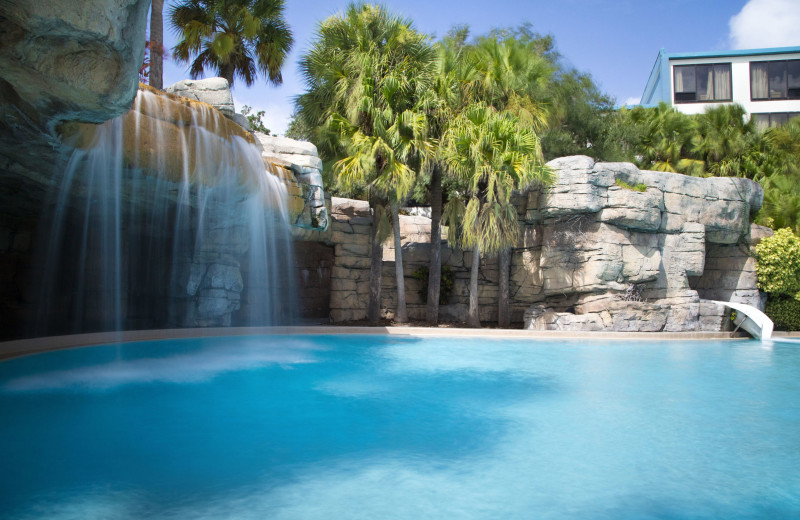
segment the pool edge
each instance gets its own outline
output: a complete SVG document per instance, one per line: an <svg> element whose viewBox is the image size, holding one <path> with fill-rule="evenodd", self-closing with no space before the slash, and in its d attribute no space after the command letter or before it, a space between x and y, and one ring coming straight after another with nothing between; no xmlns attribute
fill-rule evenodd
<svg viewBox="0 0 800 520"><path fill-rule="evenodd" d="M163 329L90 333L33 338L0 342L0 361L49 351L109 344L170 339L229 336L276 334L363 334L440 337L447 336L465 337L577 339L656 340L671 340L724 339L741 340L749 337L728 332L629 332L535 331L520 329L485 329L410 327L401 326L389 327L373 327L316 325L312 326L241 327Z"/></svg>

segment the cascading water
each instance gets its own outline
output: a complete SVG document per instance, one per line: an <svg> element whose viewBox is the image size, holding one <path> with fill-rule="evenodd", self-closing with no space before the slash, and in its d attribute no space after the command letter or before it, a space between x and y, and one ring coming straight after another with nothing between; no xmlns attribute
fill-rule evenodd
<svg viewBox="0 0 800 520"><path fill-rule="evenodd" d="M44 260L34 274L41 286L34 335L102 330L168 327L287 324L295 307L292 244L284 181L267 171L259 149L212 107L143 90L138 93L133 109L125 115L72 137L77 148L65 165L61 183L44 215L41 245Z"/></svg>

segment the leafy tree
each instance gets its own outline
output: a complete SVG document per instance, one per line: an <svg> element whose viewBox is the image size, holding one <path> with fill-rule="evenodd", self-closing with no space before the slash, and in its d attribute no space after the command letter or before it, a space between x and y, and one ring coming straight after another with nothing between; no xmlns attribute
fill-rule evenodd
<svg viewBox="0 0 800 520"><path fill-rule="evenodd" d="M286 137L298 140L308 141L312 141L313 137L313 133L312 128L307 125L299 116L296 109L293 113L285 134Z"/></svg>
<svg viewBox="0 0 800 520"><path fill-rule="evenodd" d="M635 126L627 123L626 111L615 109L613 99L601 92L589 76L573 70L559 70L555 75L551 87L555 105L554 116L550 118L550 123L541 135L543 154L546 159L574 155L588 155L598 160L611 161L633 161L632 148L638 137Z"/></svg>
<svg viewBox="0 0 800 520"><path fill-rule="evenodd" d="M283 18L284 0L183 0L170 9L170 21L181 39L174 49L174 55L179 62L187 63L193 59L190 70L191 77L196 78L203 74L207 67L211 68L233 86L236 78L242 78L248 87L253 84L259 70L266 78L269 84L278 85L282 83L281 68L293 42L291 31Z"/></svg>
<svg viewBox="0 0 800 520"><path fill-rule="evenodd" d="M350 192L367 189L373 214L370 280L369 320L376 323L380 317L380 295L382 252L380 226L381 216L390 212L394 230L396 276L398 299L395 319L399 322L407 321L398 209L414 187L422 160L432 154L433 144L427 135L426 102L433 78L435 54L426 37L414 29L410 21L390 14L380 7L364 4L351 4L343 14L334 15L321 23L311 50L301 59L301 66L308 90L297 99L298 115L304 126L313 129L314 140L324 155L336 158L334 169L339 189Z"/></svg>
<svg viewBox="0 0 800 520"><path fill-rule="evenodd" d="M252 108L247 105L243 105L241 111L241 112L247 119L253 132L260 132L270 136L270 130L265 125L262 120L265 114L265 110L261 110L256 113L252 113Z"/></svg>
<svg viewBox="0 0 800 520"><path fill-rule="evenodd" d="M472 104L453 122L443 138L447 164L460 182L461 197L452 197L445 214L452 228L456 228L457 240L461 248L472 248L468 326L480 327L478 303L478 271L481 254L493 255L518 242L519 234L516 207L510 202L513 189L526 187L536 181L548 181L551 172L542 165L540 143L532 129L521 126L517 117L508 112L500 112L484 103Z"/></svg>

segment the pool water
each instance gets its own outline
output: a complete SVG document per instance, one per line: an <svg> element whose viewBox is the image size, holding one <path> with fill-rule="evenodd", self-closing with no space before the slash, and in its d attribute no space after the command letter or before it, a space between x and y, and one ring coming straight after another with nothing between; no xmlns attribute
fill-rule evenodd
<svg viewBox="0 0 800 520"><path fill-rule="evenodd" d="M311 335L307 336L253 336L136 343L56 352L0 362L0 517L62 519L683 519L800 518L800 348L785 343L765 347L756 341L591 342Z"/></svg>

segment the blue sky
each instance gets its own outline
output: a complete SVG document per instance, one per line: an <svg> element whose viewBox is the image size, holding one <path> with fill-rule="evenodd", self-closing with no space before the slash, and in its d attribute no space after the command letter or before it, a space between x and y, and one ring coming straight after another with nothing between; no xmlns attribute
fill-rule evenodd
<svg viewBox="0 0 800 520"><path fill-rule="evenodd" d="M557 48L567 63L581 71L590 73L601 89L615 98L618 104L635 102L640 96L660 47L669 52L685 52L800 45L800 0L466 0L383 0L382 4L392 11L412 19L417 29L440 38L454 25L467 24L473 35L479 35L497 27L514 27L528 21L538 33L554 35ZM280 87L269 86L262 79L250 88L237 83L233 91L237 111L245 104L266 112L265 123L274 133L283 134L288 123L294 99L304 88L297 65L300 55L310 47L318 22L347 7L347 0L286 0L285 17L294 34L295 45L283 70L284 84ZM188 76L188 66L169 61L165 65L164 85L169 85ZM165 40L168 48L174 45L175 37L165 18ZM166 0L165 17L170 7L177 0Z"/></svg>

